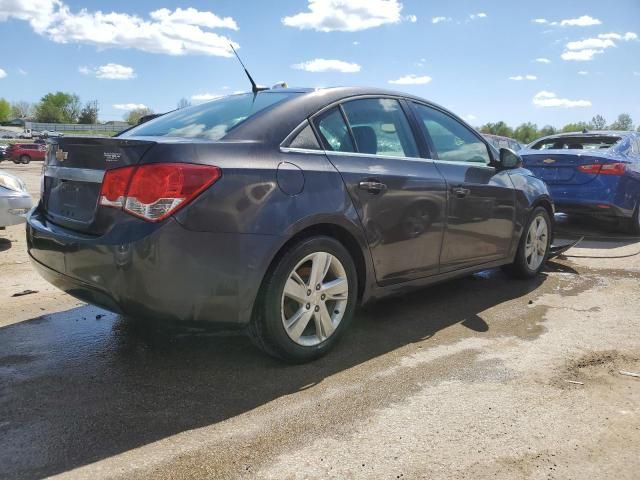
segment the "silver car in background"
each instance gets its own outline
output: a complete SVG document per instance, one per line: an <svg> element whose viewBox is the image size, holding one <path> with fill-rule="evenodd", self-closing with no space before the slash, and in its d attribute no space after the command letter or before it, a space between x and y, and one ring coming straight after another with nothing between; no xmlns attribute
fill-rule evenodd
<svg viewBox="0 0 640 480"><path fill-rule="evenodd" d="M18 224L24 222L26 215L33 205L33 200L27 191L25 183L19 178L5 171L0 170L0 229L12 225Z"/></svg>

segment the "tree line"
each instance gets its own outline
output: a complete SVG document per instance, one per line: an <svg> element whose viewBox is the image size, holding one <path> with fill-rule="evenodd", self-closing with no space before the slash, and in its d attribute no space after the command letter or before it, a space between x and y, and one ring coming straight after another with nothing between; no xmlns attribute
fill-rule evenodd
<svg viewBox="0 0 640 480"><path fill-rule="evenodd" d="M65 123L94 124L98 123L99 105L97 100L90 100L83 104L77 94L58 91L49 93L42 97L39 102L33 103L25 101L16 101L11 103L4 98L0 98L0 124L9 122L14 119L31 120L44 123ZM141 117L153 113L151 109L146 107L134 109L125 113L123 119L134 126ZM192 105L187 99L183 98L177 104L177 108L183 108Z"/></svg>
<svg viewBox="0 0 640 480"><path fill-rule="evenodd" d="M624 113L619 115L615 121L609 125L603 115L596 115L588 122L582 121L568 124L558 129L550 125L539 128L536 124L529 122L524 123L514 128L501 121L494 123L487 123L479 127L480 132L513 138L524 144L527 144L538 138L556 133L571 132L577 132L585 130L613 130L628 131L634 129L633 120L629 114ZM640 131L640 125L638 125L638 131Z"/></svg>

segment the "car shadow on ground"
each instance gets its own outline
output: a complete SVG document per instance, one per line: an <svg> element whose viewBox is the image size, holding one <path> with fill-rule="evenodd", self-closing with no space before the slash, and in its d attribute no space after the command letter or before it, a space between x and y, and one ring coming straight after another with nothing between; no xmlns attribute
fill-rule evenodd
<svg viewBox="0 0 640 480"><path fill-rule="evenodd" d="M560 214L556 216L555 241L573 240L583 237L583 240L579 243L578 247L582 248L605 249L617 248L638 243L640 238L629 233L616 221L604 220L595 218L576 216L569 216Z"/></svg>
<svg viewBox="0 0 640 480"><path fill-rule="evenodd" d="M409 344L427 339L446 328L459 323L468 328L470 335L481 335L501 325L488 325L481 315L484 310L535 291L545 280L545 275L526 281L512 281L498 269L438 285L400 297L385 299L360 310L341 342L328 356L307 365L287 365L265 356L241 336L181 333L172 335L143 328L137 323L89 306L36 318L0 329L0 373L3 385L0 391L0 478L44 477L67 471L150 443L187 430L211 425L239 415L280 397L306 389L334 374Z"/></svg>
<svg viewBox="0 0 640 480"><path fill-rule="evenodd" d="M0 252L2 252L8 250L12 247L12 241L6 238L0 238Z"/></svg>

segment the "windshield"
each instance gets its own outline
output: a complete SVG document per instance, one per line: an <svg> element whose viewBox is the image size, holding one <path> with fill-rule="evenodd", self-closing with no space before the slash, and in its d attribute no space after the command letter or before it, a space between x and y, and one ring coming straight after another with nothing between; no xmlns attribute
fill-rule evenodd
<svg viewBox="0 0 640 480"><path fill-rule="evenodd" d="M255 96L250 93L224 97L201 105L180 109L157 118L129 130L120 137L147 136L155 136L193 138L200 138L210 140L218 140L225 136L232 128L258 112L296 94L293 92L262 92Z"/></svg>
<svg viewBox="0 0 640 480"><path fill-rule="evenodd" d="M532 145L531 148L536 150L559 149L578 149L591 150L608 149L619 141L621 137L613 136L566 136L568 137L551 138L539 141Z"/></svg>

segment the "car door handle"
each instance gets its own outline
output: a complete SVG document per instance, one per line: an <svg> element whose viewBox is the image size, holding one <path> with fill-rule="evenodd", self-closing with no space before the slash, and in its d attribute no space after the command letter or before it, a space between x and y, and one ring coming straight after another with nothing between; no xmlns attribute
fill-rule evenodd
<svg viewBox="0 0 640 480"><path fill-rule="evenodd" d="M459 186L451 188L451 192L458 198L463 198L469 195L470 193L470 189Z"/></svg>
<svg viewBox="0 0 640 480"><path fill-rule="evenodd" d="M365 181L359 181L359 189L364 190L368 192L373 194L377 194L381 193L385 191L387 187L386 185L378 181L372 180Z"/></svg>

